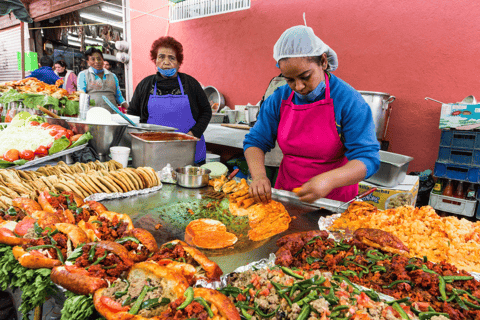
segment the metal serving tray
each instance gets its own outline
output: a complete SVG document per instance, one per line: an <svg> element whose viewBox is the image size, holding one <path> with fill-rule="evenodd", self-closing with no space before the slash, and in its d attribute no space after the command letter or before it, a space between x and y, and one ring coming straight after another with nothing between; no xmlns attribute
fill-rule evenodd
<svg viewBox="0 0 480 320"><path fill-rule="evenodd" d="M83 149L87 146L88 142L79 146L69 149L64 150L60 152L47 156L30 161L29 161L23 165L19 166L13 166L6 169L14 169L19 170L23 169L42 163L55 159L59 157L64 156Z"/></svg>
<svg viewBox="0 0 480 320"><path fill-rule="evenodd" d="M403 182L407 173L408 165L413 159L413 157L403 155L379 150L381 163L379 170L373 175L365 181L385 187L392 188Z"/></svg>

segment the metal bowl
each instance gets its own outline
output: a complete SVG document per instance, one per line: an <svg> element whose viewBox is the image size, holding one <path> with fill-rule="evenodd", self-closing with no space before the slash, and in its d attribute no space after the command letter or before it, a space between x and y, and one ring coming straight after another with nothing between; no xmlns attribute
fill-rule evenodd
<svg viewBox="0 0 480 320"><path fill-rule="evenodd" d="M225 106L225 100L223 94L220 93L215 87L211 86L204 87L204 91L207 97L209 102L218 103L219 105L217 111L218 112L220 112Z"/></svg>
<svg viewBox="0 0 480 320"><path fill-rule="evenodd" d="M109 124L105 125L101 124L93 124L80 120L77 118L71 118L66 120L74 134L84 134L89 130L93 137L88 143L93 147L100 157L102 161L106 161L108 156L110 147L118 145L122 137L124 132L127 127L127 124Z"/></svg>
<svg viewBox="0 0 480 320"><path fill-rule="evenodd" d="M183 187L190 188L199 188L203 187L207 185L209 180L209 175L211 172L211 170L193 166L191 167L182 167L175 170L176 174L177 184Z"/></svg>
<svg viewBox="0 0 480 320"><path fill-rule="evenodd" d="M54 125L59 125L69 130L71 129L67 121L69 119L75 119L77 118L62 117L58 118L54 118L47 116L45 116L45 119L47 123Z"/></svg>

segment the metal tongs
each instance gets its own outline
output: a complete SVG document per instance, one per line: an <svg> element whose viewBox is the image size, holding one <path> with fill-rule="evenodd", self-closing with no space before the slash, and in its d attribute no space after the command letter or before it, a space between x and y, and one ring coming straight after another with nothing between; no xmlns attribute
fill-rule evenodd
<svg viewBox="0 0 480 320"><path fill-rule="evenodd" d="M375 187L371 189L362 193L363 194L358 195L352 199L347 202L343 203L336 208L337 213L338 212L342 212L342 206L343 208L346 204L348 208L348 205L351 203L355 201L357 201L374 192L377 190L377 187Z"/></svg>

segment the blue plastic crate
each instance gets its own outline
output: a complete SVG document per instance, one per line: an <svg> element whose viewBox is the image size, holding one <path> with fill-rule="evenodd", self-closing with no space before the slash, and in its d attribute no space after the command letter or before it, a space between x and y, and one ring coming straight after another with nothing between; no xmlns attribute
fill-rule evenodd
<svg viewBox="0 0 480 320"><path fill-rule="evenodd" d="M469 149L473 149L477 148L480 149L480 132L467 131L449 130L442 130L440 145L441 146L458 148Z"/></svg>
<svg viewBox="0 0 480 320"><path fill-rule="evenodd" d="M480 166L480 149L465 149L448 147L444 147L440 146L439 148L439 152L437 161L445 163L458 164L463 165L476 166Z"/></svg>
<svg viewBox="0 0 480 320"><path fill-rule="evenodd" d="M453 164L438 162L435 163L434 174L437 177L451 179L455 180L466 181L476 183L480 183L480 176L479 178L480 169L479 167L475 167L464 165Z"/></svg>

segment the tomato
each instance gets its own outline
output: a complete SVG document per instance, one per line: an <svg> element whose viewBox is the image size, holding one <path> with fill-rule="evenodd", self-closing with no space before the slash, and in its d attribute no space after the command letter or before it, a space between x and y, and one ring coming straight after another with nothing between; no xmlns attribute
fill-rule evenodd
<svg viewBox="0 0 480 320"><path fill-rule="evenodd" d="M42 123L40 126L40 127L45 128L49 127L51 125L49 123L45 122L46 123Z"/></svg>
<svg viewBox="0 0 480 320"><path fill-rule="evenodd" d="M73 131L71 130L66 130L66 136L69 140L73 135Z"/></svg>
<svg viewBox="0 0 480 320"><path fill-rule="evenodd" d="M15 233L21 236L24 236L30 228L32 228L37 220L30 217L25 217L25 218L16 224L14 231Z"/></svg>
<svg viewBox="0 0 480 320"><path fill-rule="evenodd" d="M50 149L52 147L53 143L52 141L51 144L50 142L47 146L47 149Z"/></svg>
<svg viewBox="0 0 480 320"><path fill-rule="evenodd" d="M30 150L22 150L24 151L20 152L20 158L22 159L29 160L33 160L35 156L34 152Z"/></svg>
<svg viewBox="0 0 480 320"><path fill-rule="evenodd" d="M19 159L19 151L15 149L10 149L3 156L5 160L11 162L15 161Z"/></svg>
<svg viewBox="0 0 480 320"><path fill-rule="evenodd" d="M35 151L34 154L40 157L46 156L48 155L48 151L47 147L43 146L39 146Z"/></svg>
<svg viewBox="0 0 480 320"><path fill-rule="evenodd" d="M128 306L122 307L122 305L111 298L106 296L102 296L100 299L100 302L113 312L115 313L124 311L128 311L130 308L130 306Z"/></svg>
<svg viewBox="0 0 480 320"><path fill-rule="evenodd" d="M76 134L78 135L74 135L69 139L73 142L75 142L83 135L81 134Z"/></svg>
<svg viewBox="0 0 480 320"><path fill-rule="evenodd" d="M32 121L28 123L30 124L28 125L33 126L39 126L40 125L39 122L35 121Z"/></svg>
<svg viewBox="0 0 480 320"><path fill-rule="evenodd" d="M55 136L54 134L54 139L57 140L63 137L64 135L65 137L65 132L61 131L63 132L58 132Z"/></svg>

